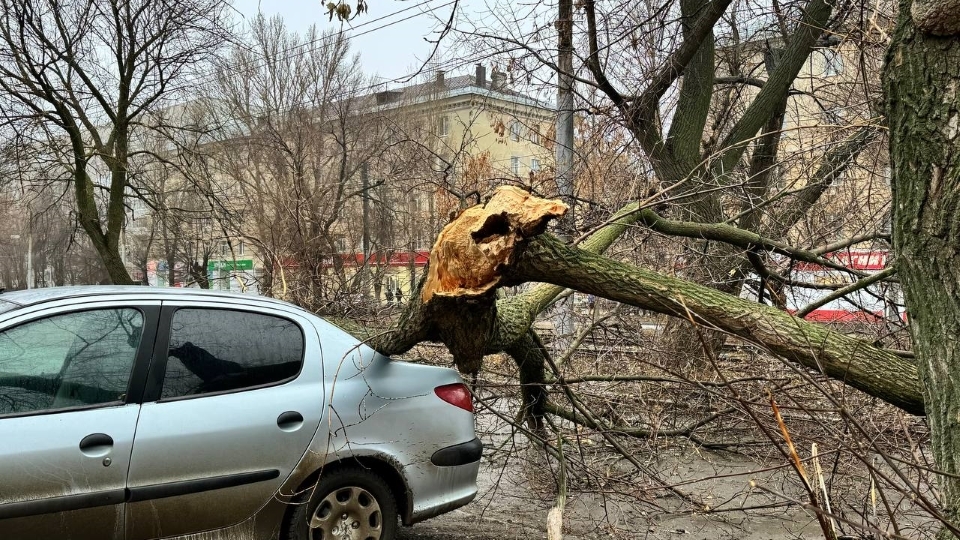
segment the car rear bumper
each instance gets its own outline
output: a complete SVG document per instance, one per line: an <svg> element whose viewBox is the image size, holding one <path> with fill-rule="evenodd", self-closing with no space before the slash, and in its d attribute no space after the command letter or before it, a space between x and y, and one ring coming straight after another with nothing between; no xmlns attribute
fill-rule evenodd
<svg viewBox="0 0 960 540"><path fill-rule="evenodd" d="M419 511L415 510L408 523L404 523L404 525L411 525L462 507L471 502L477 496L477 490L475 487L473 490L457 498L432 507L422 509Z"/></svg>
<svg viewBox="0 0 960 540"><path fill-rule="evenodd" d="M470 463L452 466L438 466L430 462L423 462L405 467L404 473L408 483L409 493L413 495L411 511L402 517L405 525L410 525L455 509L465 505L474 499L477 493L476 479L479 471L480 461L478 459Z"/></svg>
<svg viewBox="0 0 960 540"><path fill-rule="evenodd" d="M482 454L483 445L479 438L475 438L471 441L451 446L436 451L431 458L431 463L437 466L442 467L458 466L473 463L479 460Z"/></svg>

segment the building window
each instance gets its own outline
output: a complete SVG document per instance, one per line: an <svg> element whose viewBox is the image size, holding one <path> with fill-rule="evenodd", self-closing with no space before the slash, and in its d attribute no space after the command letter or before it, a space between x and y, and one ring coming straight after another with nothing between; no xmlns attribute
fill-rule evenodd
<svg viewBox="0 0 960 540"><path fill-rule="evenodd" d="M449 116L440 116L438 120L437 131L437 135L440 137L447 137L449 133Z"/></svg>
<svg viewBox="0 0 960 540"><path fill-rule="evenodd" d="M843 61L841 55L835 50L829 49L821 51L824 62L824 70L823 75L826 77L837 76L843 72Z"/></svg>
<svg viewBox="0 0 960 540"><path fill-rule="evenodd" d="M533 158L532 160L531 158L530 168L531 172L532 172L536 173L540 171L541 166L540 165L540 160L538 159Z"/></svg>
<svg viewBox="0 0 960 540"><path fill-rule="evenodd" d="M417 227L414 232L412 245L414 250L421 250L430 249L431 245L428 244L427 237L425 232L422 227Z"/></svg>
<svg viewBox="0 0 960 540"><path fill-rule="evenodd" d="M530 133L530 139L531 143L538 145L542 144L541 143L541 135L539 131L535 129L532 129Z"/></svg>
<svg viewBox="0 0 960 540"><path fill-rule="evenodd" d="M783 116L783 120L781 125L781 129L789 132L784 134L790 136L789 129L797 125L796 113L791 109L787 109Z"/></svg>
<svg viewBox="0 0 960 540"><path fill-rule="evenodd" d="M519 141L521 133L522 127L520 123L515 121L511 124L510 129L510 139L513 141Z"/></svg>
<svg viewBox="0 0 960 540"><path fill-rule="evenodd" d="M143 201L138 199L134 199L131 204L131 220L135 221L139 215L141 218L148 214L148 207Z"/></svg>
<svg viewBox="0 0 960 540"><path fill-rule="evenodd" d="M520 164L520 158L517 156L513 156L510 161L511 173L515 176L519 176Z"/></svg>
<svg viewBox="0 0 960 540"><path fill-rule="evenodd" d="M237 254L240 255L244 255L245 251L244 247L244 243L243 241L239 241L237 245Z"/></svg>

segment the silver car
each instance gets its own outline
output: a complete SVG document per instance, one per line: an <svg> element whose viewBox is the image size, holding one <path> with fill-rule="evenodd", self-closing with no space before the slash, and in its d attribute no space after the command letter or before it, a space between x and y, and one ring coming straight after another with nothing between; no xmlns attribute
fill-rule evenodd
<svg viewBox="0 0 960 540"><path fill-rule="evenodd" d="M0 540L141 540L178 537L201 539L362 540L395 538L399 520L408 525L464 505L474 498L482 446L475 435L471 394L454 370L389 360L315 315L286 303L262 297L197 290L136 287L76 287L0 293Z"/></svg>

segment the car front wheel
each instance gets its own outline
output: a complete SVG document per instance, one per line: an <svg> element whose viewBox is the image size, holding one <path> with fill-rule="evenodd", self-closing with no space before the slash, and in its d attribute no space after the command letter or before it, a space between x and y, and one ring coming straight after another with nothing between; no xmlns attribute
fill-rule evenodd
<svg viewBox="0 0 960 540"><path fill-rule="evenodd" d="M292 513L281 538L285 540L392 540L396 539L398 518L395 499L386 483L377 475L370 470L350 467L322 473L308 503L299 505Z"/></svg>

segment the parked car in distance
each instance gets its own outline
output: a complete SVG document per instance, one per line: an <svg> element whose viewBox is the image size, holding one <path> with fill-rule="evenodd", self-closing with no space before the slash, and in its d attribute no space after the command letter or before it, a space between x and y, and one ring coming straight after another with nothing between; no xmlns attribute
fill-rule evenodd
<svg viewBox="0 0 960 540"><path fill-rule="evenodd" d="M100 286L38 289L0 294L0 540L140 540L194 536L198 539L393 540L400 520L406 526L464 505L474 498L482 446L475 435L471 393L454 370L390 360L322 319L293 305L269 298L191 289Z"/></svg>

